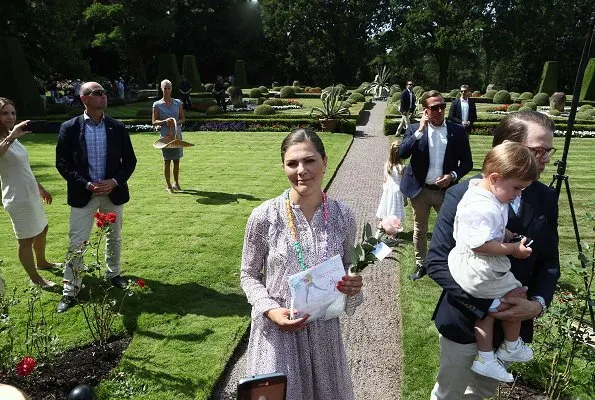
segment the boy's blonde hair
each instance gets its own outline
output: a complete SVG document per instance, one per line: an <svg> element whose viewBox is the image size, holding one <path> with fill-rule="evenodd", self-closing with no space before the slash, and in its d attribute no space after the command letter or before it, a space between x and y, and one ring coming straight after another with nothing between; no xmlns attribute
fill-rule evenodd
<svg viewBox="0 0 595 400"><path fill-rule="evenodd" d="M506 142L492 148L487 154L484 159L482 170L483 175L487 176L492 173L498 173L502 179L516 178L522 181L533 181L537 179L538 175L538 170L537 161L531 150L519 143L513 142Z"/></svg>
<svg viewBox="0 0 595 400"><path fill-rule="evenodd" d="M392 174L392 169L394 165L397 169L397 173L402 174L404 169L403 163L399 155L399 148L402 142L401 140L397 140L392 143L390 148L389 157L386 166L388 175Z"/></svg>

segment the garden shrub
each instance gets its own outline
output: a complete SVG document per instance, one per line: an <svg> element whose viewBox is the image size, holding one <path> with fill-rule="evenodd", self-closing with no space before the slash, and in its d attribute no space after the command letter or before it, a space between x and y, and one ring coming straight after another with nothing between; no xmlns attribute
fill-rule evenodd
<svg viewBox="0 0 595 400"><path fill-rule="evenodd" d="M472 97L481 97L481 95L482 95L480 91L475 91L472 93Z"/></svg>
<svg viewBox="0 0 595 400"><path fill-rule="evenodd" d="M352 98L348 98L344 101L352 105L357 103L357 101Z"/></svg>
<svg viewBox="0 0 595 400"><path fill-rule="evenodd" d="M529 107L525 106L523 106L517 111L533 111L533 109Z"/></svg>
<svg viewBox="0 0 595 400"><path fill-rule="evenodd" d="M302 87L298 86L294 86L294 92L297 93L304 93L304 89Z"/></svg>
<svg viewBox="0 0 595 400"><path fill-rule="evenodd" d="M507 111L511 112L513 111L517 111L521 108L521 104L515 103L511 104L510 104L507 110Z"/></svg>
<svg viewBox="0 0 595 400"><path fill-rule="evenodd" d="M395 93L399 93L399 95L402 91L399 85L396 84L392 84L389 90L389 96L393 96Z"/></svg>
<svg viewBox="0 0 595 400"><path fill-rule="evenodd" d="M391 99L393 103L396 103L400 102L401 94L400 92L395 92L394 94L393 92Z"/></svg>
<svg viewBox="0 0 595 400"><path fill-rule="evenodd" d="M257 98L257 105L265 104L264 103L264 101L266 101L265 97L261 97Z"/></svg>
<svg viewBox="0 0 595 400"><path fill-rule="evenodd" d="M58 104L47 104L46 112L51 115L58 114L63 114L68 112L68 108L69 108L66 104L62 104L60 103Z"/></svg>
<svg viewBox="0 0 595 400"><path fill-rule="evenodd" d="M280 91L280 97L283 98L290 98L295 96L295 90L293 86L284 86Z"/></svg>
<svg viewBox="0 0 595 400"><path fill-rule="evenodd" d="M365 95L365 89L361 88L359 88L354 90L353 89L352 94L354 93L358 93L364 95Z"/></svg>
<svg viewBox="0 0 595 400"><path fill-rule="evenodd" d="M583 112L587 110L593 109L593 106L589 104L585 104L581 106L580 107L578 110L579 112Z"/></svg>
<svg viewBox="0 0 595 400"><path fill-rule="evenodd" d="M533 94L530 92L523 92L518 98L518 100L529 100L533 99Z"/></svg>
<svg viewBox="0 0 595 400"><path fill-rule="evenodd" d="M528 107L534 111L538 110L537 109L537 106L535 102L531 101L527 101L523 103L523 106Z"/></svg>
<svg viewBox="0 0 595 400"><path fill-rule="evenodd" d="M346 101L344 101L339 105L342 107L349 108L353 105L352 104Z"/></svg>
<svg viewBox="0 0 595 400"><path fill-rule="evenodd" d="M537 106L549 106L549 95L546 93L541 92L536 94L533 98L533 103L534 101Z"/></svg>
<svg viewBox="0 0 595 400"><path fill-rule="evenodd" d="M413 91L417 99L418 97L418 100L425 91L425 89L423 87L419 86L415 86L413 89Z"/></svg>
<svg viewBox="0 0 595 400"><path fill-rule="evenodd" d="M137 102L144 102L149 100L149 97L147 93L143 92L143 93L138 94L137 98Z"/></svg>
<svg viewBox="0 0 595 400"><path fill-rule="evenodd" d="M263 104L273 106L280 106L284 105L284 103L282 99L278 98L273 98L265 100Z"/></svg>
<svg viewBox="0 0 595 400"><path fill-rule="evenodd" d="M208 83L204 85L205 87L205 91L211 93L214 88L214 84L210 83Z"/></svg>
<svg viewBox="0 0 595 400"><path fill-rule="evenodd" d="M498 91L494 90L488 90L484 96L485 98L492 99L492 101Z"/></svg>
<svg viewBox="0 0 595 400"><path fill-rule="evenodd" d="M246 75L246 70L244 60L236 60L235 63L235 74L234 78L235 80L234 85L235 85L241 88L247 88L248 86Z"/></svg>
<svg viewBox="0 0 595 400"><path fill-rule="evenodd" d="M459 89L455 89L451 90L448 94L448 97L453 97L453 98L457 96L458 93L459 95Z"/></svg>
<svg viewBox="0 0 595 400"><path fill-rule="evenodd" d="M280 87L280 83L276 81L273 81L271 85L271 87L274 91L276 87Z"/></svg>
<svg viewBox="0 0 595 400"><path fill-rule="evenodd" d="M254 114L257 115L270 115L275 114L275 110L272 106L265 104L261 104L263 105L258 105L254 110Z"/></svg>
<svg viewBox="0 0 595 400"><path fill-rule="evenodd" d="M252 98L257 98L262 97L262 93L259 88L252 88L249 93L249 97Z"/></svg>
<svg viewBox="0 0 595 400"><path fill-rule="evenodd" d="M265 86L259 86L258 88L262 94L267 94L268 92L268 88Z"/></svg>
<svg viewBox="0 0 595 400"><path fill-rule="evenodd" d="M206 110L206 114L209 115L214 115L223 114L224 111L223 110L220 106L216 105L212 105Z"/></svg>
<svg viewBox="0 0 595 400"><path fill-rule="evenodd" d="M301 87L301 83L297 80L295 80L294 79L293 84L292 86L297 87Z"/></svg>
<svg viewBox="0 0 595 400"><path fill-rule="evenodd" d="M517 100L520 95L520 93L512 91L511 90L510 95L512 100Z"/></svg>
<svg viewBox="0 0 595 400"><path fill-rule="evenodd" d="M273 89L271 90L278 92L280 92L282 88L281 86L275 86L271 88Z"/></svg>
<svg viewBox="0 0 595 400"><path fill-rule="evenodd" d="M549 114L553 116L560 116L561 114L561 112L559 110L555 109L551 109L550 111L549 109Z"/></svg>
<svg viewBox="0 0 595 400"><path fill-rule="evenodd" d="M493 103L498 104L508 104L512 103L512 100L509 92L505 90L499 90L494 94L493 99Z"/></svg>
<svg viewBox="0 0 595 400"><path fill-rule="evenodd" d="M349 99L352 99L356 101L357 102L365 102L365 97L363 94L355 92L353 92L349 97Z"/></svg>
<svg viewBox="0 0 595 400"><path fill-rule="evenodd" d="M585 113L591 116L591 117L595 117L595 109L591 108L592 109L588 109L583 112Z"/></svg>

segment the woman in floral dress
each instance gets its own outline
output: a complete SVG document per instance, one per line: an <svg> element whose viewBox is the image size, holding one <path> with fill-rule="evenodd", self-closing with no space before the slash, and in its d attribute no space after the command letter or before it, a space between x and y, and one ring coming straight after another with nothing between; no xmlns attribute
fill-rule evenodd
<svg viewBox="0 0 595 400"><path fill-rule="evenodd" d="M322 142L316 133L310 130L298 129L285 138L281 147L283 168L291 187L276 198L266 201L253 210L247 224L241 265L241 285L252 307L252 323L247 358L247 375L282 372L288 377L287 400L353 400L354 396L346 354L341 337L339 318L307 322L307 316L291 320L289 306L291 296L287 280L289 276L317 265L339 253L346 269L349 264L348 248L354 244L356 229L354 213L343 203L328 199L321 188L327 160ZM336 288L348 296L361 296L362 280L360 276L344 276Z"/></svg>

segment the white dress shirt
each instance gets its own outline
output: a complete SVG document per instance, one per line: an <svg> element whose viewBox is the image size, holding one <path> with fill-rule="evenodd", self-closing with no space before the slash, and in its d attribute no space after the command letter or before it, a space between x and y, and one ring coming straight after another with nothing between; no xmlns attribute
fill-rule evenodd
<svg viewBox="0 0 595 400"><path fill-rule="evenodd" d="M441 178L444 175L443 170L443 165L446 147L447 145L447 131L446 122L445 120L441 126L435 126L429 123L427 128L428 136L428 143L430 159L427 173L425 183L435 185L437 179ZM422 136L424 132L416 131L414 136L419 140Z"/></svg>
<svg viewBox="0 0 595 400"><path fill-rule="evenodd" d="M469 120L469 103L467 99L460 98L461 110L461 120L464 122Z"/></svg>

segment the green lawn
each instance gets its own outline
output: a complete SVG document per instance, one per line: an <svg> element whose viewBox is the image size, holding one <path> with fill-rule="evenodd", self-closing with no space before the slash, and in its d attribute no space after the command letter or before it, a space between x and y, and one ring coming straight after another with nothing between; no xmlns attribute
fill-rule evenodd
<svg viewBox="0 0 595 400"><path fill-rule="evenodd" d="M126 278L142 277L152 290L141 297L127 299L116 328L118 332L128 331L135 335L117 370L117 382L108 379L100 387L101 398L119 399L124 396L116 389L126 385L134 394L133 398L154 399L206 399L249 322L249 307L239 286L239 269L245 224L251 210L263 201L281 193L288 185L281 167L279 147L285 133L207 133L186 133L185 139L197 145L186 150L181 165L181 185L188 192L172 195L166 194L160 152L152 147L156 134L134 134L132 138L138 160L137 168L129 183L132 197L124 212L122 271ZM55 134L38 134L25 137L23 141L28 149L34 174L54 196L54 203L46 208L49 220L48 251L51 260L62 261L67 245L69 208L66 204L65 183L54 168ZM21 355L24 351L23 338L26 300L21 290L27 287L26 275L16 256L16 243L7 215L1 212L0 251L3 259L2 272L9 288L16 286L21 303L12 310L18 334L17 346ZM51 317L62 348L85 344L91 340L79 307L62 314L53 314L61 293L43 293L45 308ZM352 136L322 133L329 157L329 180L351 142ZM62 275L43 272L44 277L60 282ZM139 388L144 382L148 385L145 392Z"/></svg>
<svg viewBox="0 0 595 400"><path fill-rule="evenodd" d="M414 400L427 399L434 384L439 360L438 333L431 318L436 303L442 290L428 277L415 282L409 281L408 276L414 269L413 245L409 244L402 249L400 260L401 298L404 354L405 359L402 398ZM577 217L582 217L588 212L593 212L593 206L587 203L592 202L595 186L595 179L590 172L592 165L590 157L595 151L595 140L576 138L571 141L567 170ZM577 260L577 252L568 203L565 192L561 193L559 204L559 227L562 281L574 286L583 284L575 277L567 274L569 263ZM491 137L479 136L470 136L475 170L471 174L478 173L486 153L491 146ZM583 242L593 244L595 238L592 223L579 223L580 232ZM555 170L552 162L540 179L548 185ZM554 145L559 151L553 161L560 157L563 146L563 138L555 138ZM588 398L593 394L579 391L573 395ZM409 215L406 230L412 230L412 215ZM584 374L588 378L588 370L595 374L595 366L590 366ZM435 214L433 212L430 226L433 226Z"/></svg>

